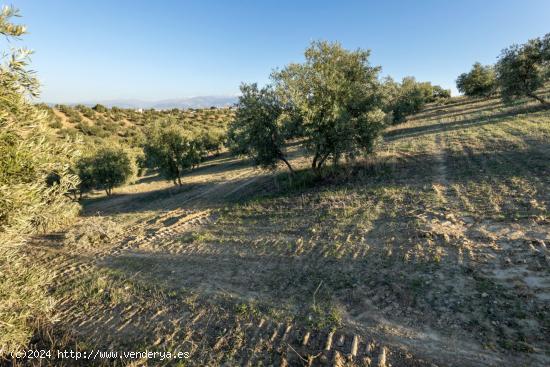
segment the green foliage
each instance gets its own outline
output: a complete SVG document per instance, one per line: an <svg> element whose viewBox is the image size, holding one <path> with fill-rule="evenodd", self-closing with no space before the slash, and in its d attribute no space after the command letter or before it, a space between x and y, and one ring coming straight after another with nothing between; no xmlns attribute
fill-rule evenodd
<svg viewBox="0 0 550 367"><path fill-rule="evenodd" d="M80 180L77 190L72 191L76 194L78 191L81 198L84 193L88 192L94 188L94 172L93 157L83 157L77 161L75 165L75 171L78 176Z"/></svg>
<svg viewBox="0 0 550 367"><path fill-rule="evenodd" d="M312 168L318 173L329 157L337 162L342 155L352 158L360 152L370 152L383 126L384 117L382 88L378 78L380 67L370 67L368 60L370 52L365 50L347 51L339 43L313 42L305 52L305 62L301 64L290 64L280 71L276 71L272 75L278 93L281 97L284 112L283 121L287 116L290 121L298 122L300 126L299 133L306 137L305 146L312 159Z"/></svg>
<svg viewBox="0 0 550 367"><path fill-rule="evenodd" d="M498 85L500 89L502 99L508 103L519 97L530 97L544 104L550 103L535 92L540 88L550 79L550 32L543 37L532 39L522 45L514 45L503 50L496 65L496 70Z"/></svg>
<svg viewBox="0 0 550 367"><path fill-rule="evenodd" d="M446 100L450 98L451 98L451 92L449 89L445 89L438 85L436 85L432 87L432 102L442 100Z"/></svg>
<svg viewBox="0 0 550 367"><path fill-rule="evenodd" d="M216 152L218 155L221 148L222 148L226 140L226 134L224 130L220 129L209 129L208 131L201 133L200 138L201 144L205 151L210 152Z"/></svg>
<svg viewBox="0 0 550 367"><path fill-rule="evenodd" d="M230 125L228 133L230 148L234 153L247 155L257 164L263 167L275 168L278 160L284 161L292 172L292 167L288 162L283 151L284 139L279 121L283 111L282 106L275 91L270 87L259 89L256 84L243 84L240 89L242 94L238 103L238 110L235 119Z"/></svg>
<svg viewBox="0 0 550 367"><path fill-rule="evenodd" d="M83 105L77 105L75 108L84 116L89 119L93 119L95 116L95 111L90 108Z"/></svg>
<svg viewBox="0 0 550 367"><path fill-rule="evenodd" d="M78 124L82 122L82 118L80 113L77 110L65 105L57 105L58 109L68 117L69 121L75 124Z"/></svg>
<svg viewBox="0 0 550 367"><path fill-rule="evenodd" d="M60 120L56 118L54 120L53 118L49 125L52 129L61 129L63 126Z"/></svg>
<svg viewBox="0 0 550 367"><path fill-rule="evenodd" d="M390 103L388 108L393 112L393 123L399 123L404 121L406 116L417 113L424 107L426 103L433 102L441 98L446 98L450 97L450 91L445 90L438 86L433 86L428 82L417 82L414 77L405 77L397 87L391 86L398 91L393 93L397 95Z"/></svg>
<svg viewBox="0 0 550 367"><path fill-rule="evenodd" d="M143 131L153 124L156 120L166 120L171 119L178 122L183 127L193 136L201 136L205 151L203 153L216 154L220 152L225 140L227 124L234 118L234 111L230 109L210 109L182 110L178 109L166 110L147 110L140 112L130 109L114 108L114 110L108 109L101 105L97 105L91 108L81 105L74 106L58 105L53 107L68 117L68 127L61 123L61 119L54 114L54 109L44 105L40 107L55 119L59 119L59 123L52 122L51 126L57 130L59 136L74 136L80 131L85 145L120 145L131 149L143 146Z"/></svg>
<svg viewBox="0 0 550 367"><path fill-rule="evenodd" d="M27 345L37 323L46 320L52 304L45 291L44 283L50 278L46 269L39 269L25 261L25 256L19 252L17 244L26 235L42 230L54 229L65 223L78 212L79 207L64 195L78 183L78 178L68 172L71 160L78 153L70 142L58 140L48 126L50 122L49 115L41 108L29 103L26 96L37 96L39 84L33 73L27 69L27 56L31 53L23 49L11 52L5 63L0 65L0 317L0 351L4 353L13 352ZM9 39L25 34L25 26L10 23L11 18L19 14L12 7L4 7L0 13L0 33Z"/></svg>
<svg viewBox="0 0 550 367"><path fill-rule="evenodd" d="M100 113L104 113L107 112L107 108L104 106L100 104L97 104L93 107L92 108L93 110Z"/></svg>
<svg viewBox="0 0 550 367"><path fill-rule="evenodd" d="M24 94L37 95L38 82L31 73L26 70L27 63L25 57L28 53L20 51L12 55L9 62L0 66L0 150L0 232L31 233L40 228L46 228L64 220L65 216L74 214L77 210L64 195L68 189L77 184L77 178L68 172L72 157L78 154L68 142L54 142L55 138L48 126L48 114L27 102ZM3 34L7 36L20 35L21 27L7 24L8 19L16 13L12 8L4 8L0 16L0 32L12 29L13 33ZM46 178L54 171L60 178L56 185L48 185Z"/></svg>
<svg viewBox="0 0 550 367"><path fill-rule="evenodd" d="M105 131L98 126L96 125L92 125L86 121L82 121L76 124L77 131L78 130L84 134L90 136L95 136L104 138L110 135L108 131Z"/></svg>
<svg viewBox="0 0 550 367"><path fill-rule="evenodd" d="M112 189L126 183L133 174L133 166L128 154L122 148L101 148L94 154L88 157L84 157L77 163L76 168L81 181L80 190L84 192L92 188L105 190L108 196L112 194Z"/></svg>
<svg viewBox="0 0 550 367"><path fill-rule="evenodd" d="M184 171L199 164L203 155L203 148L200 139L194 137L184 128L173 121L158 122L146 131L146 135L144 148L145 158L149 165L158 168L161 174L167 179L173 180L177 184L182 185L181 177Z"/></svg>
<svg viewBox="0 0 550 367"><path fill-rule="evenodd" d="M488 97L496 91L496 78L494 68L493 66L484 66L477 62L476 62L468 73L464 73L459 76L456 81L456 86L459 91L467 96L476 97Z"/></svg>

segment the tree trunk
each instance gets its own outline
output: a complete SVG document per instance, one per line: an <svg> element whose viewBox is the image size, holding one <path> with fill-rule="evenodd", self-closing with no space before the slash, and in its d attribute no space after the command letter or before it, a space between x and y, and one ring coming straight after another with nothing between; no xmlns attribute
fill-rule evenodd
<svg viewBox="0 0 550 367"><path fill-rule="evenodd" d="M315 170L317 169L317 161L319 157L319 156L318 152L316 152L312 162L312 169Z"/></svg>
<svg viewBox="0 0 550 367"><path fill-rule="evenodd" d="M547 101L543 98L542 97L532 93L531 93L527 95L545 105L549 105L550 103L549 101Z"/></svg>
<svg viewBox="0 0 550 367"><path fill-rule="evenodd" d="M337 155L334 155L333 160L333 164L336 168L339 165L340 159L341 158L339 154L335 154Z"/></svg>
<svg viewBox="0 0 550 367"><path fill-rule="evenodd" d="M328 158L329 154L327 154L320 159L318 154L316 154L312 163L312 168L315 173L317 177L321 177L321 169L323 165L327 158Z"/></svg>
<svg viewBox="0 0 550 367"><path fill-rule="evenodd" d="M182 177L178 176L177 181L178 181L178 185L181 186L182 186L182 183L181 178Z"/></svg>
<svg viewBox="0 0 550 367"><path fill-rule="evenodd" d="M326 154L318 163L318 169L320 169L326 160L328 158L329 154Z"/></svg>
<svg viewBox="0 0 550 367"><path fill-rule="evenodd" d="M279 158L279 159L285 163L289 170L289 172L288 174L290 186L294 185L293 184L293 178L295 174L295 172L292 167L288 161L284 156L280 155Z"/></svg>
<svg viewBox="0 0 550 367"><path fill-rule="evenodd" d="M284 162L292 174L294 175L295 172L294 171L292 167L286 158L282 156L280 156L279 159Z"/></svg>

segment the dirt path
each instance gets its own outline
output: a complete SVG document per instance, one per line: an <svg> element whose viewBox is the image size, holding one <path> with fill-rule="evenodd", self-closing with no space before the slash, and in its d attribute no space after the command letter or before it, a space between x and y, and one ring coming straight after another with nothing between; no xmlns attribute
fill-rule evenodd
<svg viewBox="0 0 550 367"><path fill-rule="evenodd" d="M122 251L145 246L150 243L175 237L188 229L188 227L202 224L209 220L211 209L217 207L222 203L219 199L235 193L243 187L250 185L262 178L255 175L252 169L248 168L231 175L231 179L221 182L214 182L170 197L171 205L174 209L155 216L140 220L137 224L125 229L122 235L112 241L113 247L99 249L93 252L90 257L84 259L81 255L81 249L59 249L45 245L46 252L39 256L40 260L47 262L49 267L54 267L57 276L53 286L60 287L73 281L87 271L92 269L107 257L119 255ZM98 213L103 208L114 210L125 206L133 198L124 198L113 203L107 201L103 207L98 206ZM155 230L152 223L161 223L162 225ZM161 206L167 199L159 199ZM170 225L164 226L163 221L169 221ZM32 246L38 247L36 242L31 242ZM55 241L60 240L56 236Z"/></svg>

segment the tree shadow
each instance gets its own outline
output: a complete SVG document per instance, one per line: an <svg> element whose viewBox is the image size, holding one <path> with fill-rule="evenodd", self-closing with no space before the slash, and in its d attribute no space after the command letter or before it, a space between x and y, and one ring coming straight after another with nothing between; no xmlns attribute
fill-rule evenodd
<svg viewBox="0 0 550 367"><path fill-rule="evenodd" d="M235 203L245 204L263 199L275 199L284 197L290 200L299 201L303 195L321 190L328 191L350 188L374 189L387 187L398 188L415 188L420 191L439 183L444 179L448 188L458 185L472 188L488 185L505 198L510 194L506 190L500 193L496 184L513 185L513 181L519 179L534 185L535 191L529 194L545 208L546 212L550 212L550 200L547 200L550 186L550 143L543 141L534 141L526 136L524 145L530 147L521 151L515 146L504 149L477 152L465 151L445 154L446 175L443 179L438 166L442 164L440 155L423 153L411 155L388 161L379 161L375 159L361 161L355 164L332 170L329 175L318 177L309 169L296 170L297 175L291 181L286 173L278 173L273 180L265 181L262 189L253 190L235 199ZM524 204L530 200L527 196L517 197L512 195L501 209L504 216L512 218L515 214L522 217L532 215L538 211ZM483 208L487 202L478 203L479 208ZM497 216L498 212L486 213ZM466 191L465 196L471 195Z"/></svg>
<svg viewBox="0 0 550 367"><path fill-rule="evenodd" d="M458 110L454 111L441 111L440 113L436 113L429 116L415 116L415 121L421 121L427 123L432 122L437 120L457 118L471 115L474 113L486 113L492 111L497 111L500 109L508 109L513 107L500 102L499 103L489 104L480 105L467 108L462 108Z"/></svg>
<svg viewBox="0 0 550 367"><path fill-rule="evenodd" d="M104 216L109 215L144 211L156 206L155 203L159 201L165 202L167 200L190 192L194 190L207 185L206 182L202 184L185 184L181 186L175 186L138 193L113 193L110 197L104 196L95 198L85 199L82 202L82 208L81 215L85 217L100 215Z"/></svg>
<svg viewBox="0 0 550 367"><path fill-rule="evenodd" d="M548 107L541 105L534 105L536 106L519 107L490 115L481 117L477 117L453 122L445 122L437 124L427 125L397 129L387 132L383 135L385 141L394 141L401 138L407 138L433 134L441 132L454 131L492 124L496 124L504 122L503 118L512 117L519 114L537 112L547 110Z"/></svg>
<svg viewBox="0 0 550 367"><path fill-rule="evenodd" d="M204 210L235 201L243 195L241 191L248 192L257 190L256 186L269 179L272 175L265 173L234 179L192 183L137 193L114 194L110 197L102 197L84 200L81 215L85 217L100 215L104 216L152 211L168 211L180 208ZM225 167L221 172L229 172L238 168L247 167L246 162Z"/></svg>
<svg viewBox="0 0 550 367"><path fill-rule="evenodd" d="M450 108L444 105L434 109L430 110L424 110L417 114L412 116L417 120L430 121L434 119L438 119L467 114L473 111L480 111L489 110L493 109L497 107L507 107L502 101L498 100L494 101L490 99L481 99L477 100L471 100L468 104L477 104L485 101L487 102L481 105L475 105L470 107L461 107L467 105L467 104L463 104L457 106L462 108L458 109ZM461 112L457 114L456 112Z"/></svg>

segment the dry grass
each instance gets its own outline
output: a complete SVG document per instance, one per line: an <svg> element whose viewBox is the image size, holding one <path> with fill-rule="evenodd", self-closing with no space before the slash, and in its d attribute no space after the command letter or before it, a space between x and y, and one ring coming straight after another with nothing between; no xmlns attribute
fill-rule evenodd
<svg viewBox="0 0 550 367"><path fill-rule="evenodd" d="M51 319L50 313L54 305L54 299L45 294L45 287L51 280L53 274L41 264L30 264L17 247L11 247L5 244L0 250L0 291L0 361L2 356L19 350L21 346L25 345L42 323L49 323Z"/></svg>

